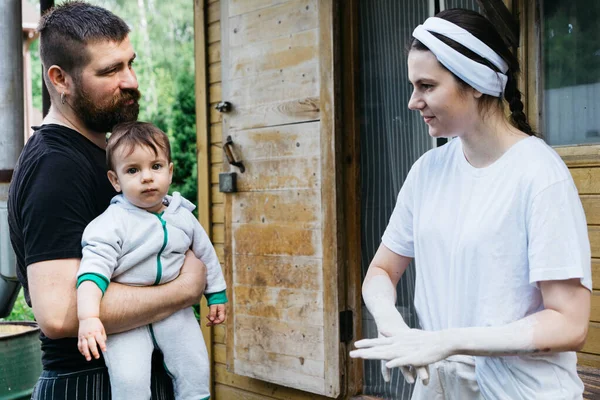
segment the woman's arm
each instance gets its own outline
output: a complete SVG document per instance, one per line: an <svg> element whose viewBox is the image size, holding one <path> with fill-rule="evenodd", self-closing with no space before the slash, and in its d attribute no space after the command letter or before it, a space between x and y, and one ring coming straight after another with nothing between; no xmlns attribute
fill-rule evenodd
<svg viewBox="0 0 600 400"><path fill-rule="evenodd" d="M387 275L391 281L394 287L395 287L406 270L412 259L412 258L399 255L388 249L385 245L381 244L378 249L369 267L363 283L363 288L368 281L377 275Z"/></svg>
<svg viewBox="0 0 600 400"><path fill-rule="evenodd" d="M365 304L374 318L381 333L391 334L396 333L394 327L402 328L403 329L407 327L395 306L396 300L396 287L401 277L407 268L412 258L399 255L388 249L385 245L381 244L376 253L370 265L364 280L362 288L362 293Z"/></svg>
<svg viewBox="0 0 600 400"><path fill-rule="evenodd" d="M161 320L179 310L197 303L202 295L206 284L206 268L189 250L178 278L166 284L148 287L135 287L111 283L101 302L100 316L108 333L121 332ZM78 332L76 277L80 259L62 259L30 264L27 269L29 288L33 311L43 333L51 339L66 337L76 337Z"/></svg>
<svg viewBox="0 0 600 400"><path fill-rule="evenodd" d="M590 291L580 284L580 279L569 279L571 280L545 281L539 283L542 294L545 309L537 313L515 322L502 327L478 328L467 328L452 330L448 330L448 337L455 337L452 346L453 354L465 354L490 356L507 355L516 355L526 353L542 353L568 351L578 351L583 347L587 335L590 312ZM460 340L455 339L462 336Z"/></svg>
<svg viewBox="0 0 600 400"><path fill-rule="evenodd" d="M569 280L547 281L539 283L542 293L545 309L513 323L497 327L480 327L452 329L430 332L413 329L389 338L366 340L355 343L358 350L351 352L351 357L392 360L386 364L389 368L406 365L426 365L456 354L462 354L478 356L500 356L580 350L586 339L590 308L590 291L581 285L579 278Z"/></svg>
<svg viewBox="0 0 600 400"><path fill-rule="evenodd" d="M375 320L380 335L393 335L410 329L396 308L396 286L413 258L399 255L388 249L385 245L381 244L370 265L364 280L362 288L363 298L366 306ZM427 385L429 378L428 371L424 368L411 369L407 367L401 367L401 371L408 383L414 383L417 376ZM390 374L386 366L382 364L382 374L384 381L389 382Z"/></svg>

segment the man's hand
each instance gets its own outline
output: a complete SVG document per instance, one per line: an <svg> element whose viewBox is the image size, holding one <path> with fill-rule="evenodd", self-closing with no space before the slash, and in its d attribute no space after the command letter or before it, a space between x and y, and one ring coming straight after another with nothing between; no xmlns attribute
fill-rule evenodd
<svg viewBox="0 0 600 400"><path fill-rule="evenodd" d="M96 317L90 317L79 321L78 348L81 354L85 357L87 361L90 361L92 355L95 359L99 359L100 355L98 349L99 346L103 353L106 351L106 340L107 338L104 327L100 319Z"/></svg>
<svg viewBox="0 0 600 400"><path fill-rule="evenodd" d="M226 304L214 304L209 307L209 313L207 316L208 321L206 326L212 326L217 325L223 323L226 319Z"/></svg>
<svg viewBox="0 0 600 400"><path fill-rule="evenodd" d="M189 307L197 304L200 298L203 294L206 287L206 274L207 272L206 267L203 262L198 259L190 249L186 253L184 263L181 268L179 277L175 280L180 284L183 291L188 294L188 302L187 306Z"/></svg>

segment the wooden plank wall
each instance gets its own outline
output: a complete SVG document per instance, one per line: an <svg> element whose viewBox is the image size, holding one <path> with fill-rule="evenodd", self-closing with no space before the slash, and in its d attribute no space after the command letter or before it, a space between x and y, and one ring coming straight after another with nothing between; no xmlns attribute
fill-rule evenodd
<svg viewBox="0 0 600 400"><path fill-rule="evenodd" d="M557 148L558 152L568 165L579 192L586 216L592 256L592 276L593 286L590 322L587 341L583 349L578 355L579 365L600 368L600 145L584 146Z"/></svg>
<svg viewBox="0 0 600 400"><path fill-rule="evenodd" d="M578 355L579 365L600 368L600 145L584 146L557 148L558 152L568 165L579 192L586 216L592 256L592 276L593 286L590 322L587 341L582 351Z"/></svg>
<svg viewBox="0 0 600 400"><path fill-rule="evenodd" d="M215 247L225 273L228 273L224 264L225 259L224 254L225 235L224 222L224 195L218 190L218 177L222 169L223 162L221 114L215 109L215 105L222 100L221 89L221 27L220 23L221 9L220 0L204 0L206 8L208 69L209 105L210 162L211 202L212 240ZM214 390L213 397L217 400L227 400L231 399L250 400L264 399L295 400L315 399L324 400L328 398L234 374L227 370L226 343L227 327L225 323L214 328L213 333L213 353ZM276 4L278 0L253 0L262 2L266 5ZM238 6L243 6L245 2L238 2Z"/></svg>

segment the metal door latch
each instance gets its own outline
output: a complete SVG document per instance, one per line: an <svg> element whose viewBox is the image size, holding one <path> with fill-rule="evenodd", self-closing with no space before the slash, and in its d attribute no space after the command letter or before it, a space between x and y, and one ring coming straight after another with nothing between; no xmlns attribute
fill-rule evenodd
<svg viewBox="0 0 600 400"><path fill-rule="evenodd" d="M221 101L215 105L215 109L222 113L226 113L230 111L231 111L232 107L231 103L226 101Z"/></svg>
<svg viewBox="0 0 600 400"><path fill-rule="evenodd" d="M225 172L219 174L219 191L226 193L232 193L237 191L237 176L236 172ZM237 160L234 154L233 149L234 144L231 136L228 136L223 147L227 160L229 164L239 168L241 174L245 172L245 166L241 160Z"/></svg>
<svg viewBox="0 0 600 400"><path fill-rule="evenodd" d="M228 136L224 145L223 144L223 149L224 151L229 164L233 165L239 168L240 172L243 173L245 172L245 167L242 161L241 160L237 160L233 152L233 142L231 136Z"/></svg>

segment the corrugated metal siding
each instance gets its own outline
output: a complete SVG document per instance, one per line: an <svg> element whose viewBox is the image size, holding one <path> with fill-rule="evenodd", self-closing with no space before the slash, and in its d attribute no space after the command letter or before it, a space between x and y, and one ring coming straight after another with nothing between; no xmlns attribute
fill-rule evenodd
<svg viewBox="0 0 600 400"><path fill-rule="evenodd" d="M407 104L412 90L407 77L406 51L413 29L428 16L428 0L411 0L399 2L395 0L365 0L360 2L360 34L361 71L360 84L361 136L361 211L362 271L364 275L374 254L379 246L381 238L395 205L397 195L412 164L432 146L432 141L418 113L408 111ZM398 369L393 370L391 383L387 384L382 380L379 361L365 361L364 376L364 393L386 398L409 399L413 388L406 384ZM419 326L413 304L414 292L414 266L411 266L399 283L397 306L411 328ZM363 306L363 337L373 337L377 335L375 326L368 311Z"/></svg>

